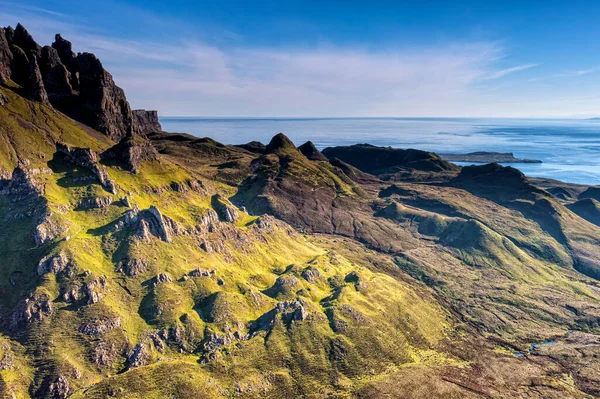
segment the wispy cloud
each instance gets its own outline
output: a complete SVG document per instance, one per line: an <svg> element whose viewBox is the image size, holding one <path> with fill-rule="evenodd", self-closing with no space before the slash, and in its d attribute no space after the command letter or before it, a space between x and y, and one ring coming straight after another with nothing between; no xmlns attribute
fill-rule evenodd
<svg viewBox="0 0 600 399"><path fill-rule="evenodd" d="M539 65L534 63L529 63L508 68L495 71L483 77L482 80L492 80L501 78L513 73L529 69Z"/></svg>
<svg viewBox="0 0 600 399"><path fill-rule="evenodd" d="M593 68L583 69L564 72L547 76L538 77L529 79L530 82L540 81L558 78L578 77L594 73L600 71L600 67L595 67Z"/></svg>

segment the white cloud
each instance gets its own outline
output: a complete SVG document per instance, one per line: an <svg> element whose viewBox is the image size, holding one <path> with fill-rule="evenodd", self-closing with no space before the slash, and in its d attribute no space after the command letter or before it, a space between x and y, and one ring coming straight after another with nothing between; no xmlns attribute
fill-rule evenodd
<svg viewBox="0 0 600 399"><path fill-rule="evenodd" d="M528 69L529 69L538 65L539 64L522 64L524 65L519 65L517 66L499 70L492 72L486 76L483 77L483 80L492 80L501 78L510 74Z"/></svg>
<svg viewBox="0 0 600 399"><path fill-rule="evenodd" d="M0 11L0 24L14 24L20 20L40 43L47 44L53 40L54 33L59 32L73 43L75 51L95 52L123 89L134 108L158 109L162 115L258 116L526 116L546 111L559 112L562 106L570 112L577 110L560 102L569 97L551 103L551 93L539 94L523 86L515 87L511 79L499 79L517 72L532 68L538 64L529 63L503 69L496 68L506 51L498 42L473 42L414 48L402 48L373 51L363 49L319 46L308 49L284 49L236 47L217 47L184 35L178 38L175 28L168 43L114 38L98 29L86 27L82 21L30 10L22 10L16 15ZM596 70L582 70L576 72L583 76ZM586 109L596 105L589 102Z"/></svg>

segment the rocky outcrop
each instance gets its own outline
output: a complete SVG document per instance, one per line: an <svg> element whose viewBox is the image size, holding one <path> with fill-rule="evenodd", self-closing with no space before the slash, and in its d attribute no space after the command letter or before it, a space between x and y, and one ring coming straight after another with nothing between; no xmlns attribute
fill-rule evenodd
<svg viewBox="0 0 600 399"><path fill-rule="evenodd" d="M155 224L152 225L151 230L153 234L158 237L162 240L166 242L171 242L171 238L170 229L167 228L167 225L159 209L155 206L151 205L148 211L154 218Z"/></svg>
<svg viewBox="0 0 600 399"><path fill-rule="evenodd" d="M99 164L99 160L97 154L89 148L70 148L69 146L59 143L57 143L56 149L58 153L61 153L65 155L67 160L75 165L85 168L92 172L98 179L101 185L110 193L115 194L116 192L116 185L109 177L105 167Z"/></svg>
<svg viewBox="0 0 600 399"><path fill-rule="evenodd" d="M38 197L43 195L45 191L45 188L44 184L37 181L36 176L47 173L51 173L51 170L43 168L30 168L22 164L15 168L12 173L10 179L4 179L0 178L0 195L8 195L11 201L21 201L26 199Z"/></svg>
<svg viewBox="0 0 600 399"><path fill-rule="evenodd" d="M138 173L142 162L146 160L156 160L160 157L153 145L147 140L140 138L125 138L116 145L101 154L101 159L112 159L120 161L125 169L133 173Z"/></svg>
<svg viewBox="0 0 600 399"><path fill-rule="evenodd" d="M163 272L155 276L151 281L151 285L152 287L156 287L160 285L166 283L174 281L172 279L167 273Z"/></svg>
<svg viewBox="0 0 600 399"><path fill-rule="evenodd" d="M77 205L77 209L83 210L94 209L105 208L111 205L113 201L113 197L90 197L81 199Z"/></svg>
<svg viewBox="0 0 600 399"><path fill-rule="evenodd" d="M43 320L53 314L55 310L54 306L50 297L48 294L40 292L35 292L20 302L13 311L9 321L9 329L15 331L30 323Z"/></svg>
<svg viewBox="0 0 600 399"><path fill-rule="evenodd" d="M45 245L54 241L68 231L68 225L59 220L54 213L47 209L40 219L33 232L33 238L36 245L37 246Z"/></svg>
<svg viewBox="0 0 600 399"><path fill-rule="evenodd" d="M128 258L119 263L115 271L121 272L130 277L134 277L138 275L142 274L148 271L149 266L146 260L138 258Z"/></svg>
<svg viewBox="0 0 600 399"><path fill-rule="evenodd" d="M158 111L149 111L140 109L138 110L132 110L135 123L140 133L144 135L155 132L162 132L162 127L158 118Z"/></svg>
<svg viewBox="0 0 600 399"><path fill-rule="evenodd" d="M76 266L74 262L63 252L60 252L59 254L47 256L41 259L37 266L37 274L41 276L48 273L59 274L57 273L67 272L67 274L72 274L73 270Z"/></svg>
<svg viewBox="0 0 600 399"><path fill-rule="evenodd" d="M323 155L315 146L312 142L313 141L308 141L302 145L298 148L299 151L309 159L311 160L318 161L328 161L328 158Z"/></svg>
<svg viewBox="0 0 600 399"><path fill-rule="evenodd" d="M212 203L213 207L217 212L223 220L229 223L232 223L239 218L239 213L237 209L228 201L220 195L218 193L212 197Z"/></svg>
<svg viewBox="0 0 600 399"><path fill-rule="evenodd" d="M81 324L78 329L80 333L90 336L96 336L105 334L110 331L121 326L121 319L118 315L114 317L103 317L95 320L91 322Z"/></svg>

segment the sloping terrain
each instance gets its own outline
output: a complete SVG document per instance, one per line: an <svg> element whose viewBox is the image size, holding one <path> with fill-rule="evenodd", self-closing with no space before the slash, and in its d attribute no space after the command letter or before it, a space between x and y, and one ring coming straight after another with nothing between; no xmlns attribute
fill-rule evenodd
<svg viewBox="0 0 600 399"><path fill-rule="evenodd" d="M0 390L4 398L222 398L356 397L363 398L485 398L494 397L581 398L600 395L600 266L600 229L591 219L596 209L593 187L567 191L573 205L536 186L515 169L492 165L460 169L430 153L364 146L319 152L309 142L297 148L284 134L277 134L268 145L225 146L211 139L161 132L154 113L130 111L128 104L115 113L114 100L127 102L106 71L100 73L106 92L93 95L108 107L98 107L92 123L77 114L82 72L63 58L55 66L72 88L61 97L47 71L41 74L48 102L40 94L41 84L19 75L14 60L22 50L45 53L22 28L3 30L6 45L0 61L0 255ZM71 46L57 36L56 51ZM381 159L375 166L364 160ZM27 63L38 63L36 54Z"/></svg>

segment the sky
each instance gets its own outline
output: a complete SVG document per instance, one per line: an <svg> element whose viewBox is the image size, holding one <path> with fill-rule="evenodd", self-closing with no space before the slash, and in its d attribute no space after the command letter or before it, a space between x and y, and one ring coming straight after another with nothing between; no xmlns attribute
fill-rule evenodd
<svg viewBox="0 0 600 399"><path fill-rule="evenodd" d="M124 91L133 108L157 109L162 116L324 117L584 117L600 115L600 1L426 1L340 0L216 1L148 0L144 1L0 0L0 26L23 24L41 45L51 44L56 32L73 43L74 52L94 52Z"/></svg>

